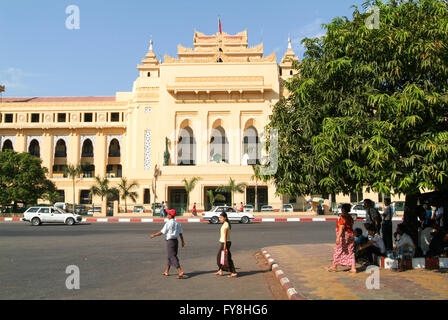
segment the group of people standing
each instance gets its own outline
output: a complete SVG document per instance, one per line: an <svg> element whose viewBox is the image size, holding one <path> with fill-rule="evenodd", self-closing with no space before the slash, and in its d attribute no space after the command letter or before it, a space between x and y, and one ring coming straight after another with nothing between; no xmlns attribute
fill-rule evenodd
<svg viewBox="0 0 448 320"><path fill-rule="evenodd" d="M184 239L182 226L179 222L175 221L176 213L175 209L168 210L164 207L164 213L166 212L168 220L160 231L154 234L150 234L150 238L152 239L163 234L166 238L167 258L167 265L165 271L161 274L164 276L169 276L170 267L176 268L178 272L177 279L184 279L188 277L181 268L178 256L179 238L181 239L182 248L185 248L186 244ZM230 250L231 244L231 225L226 212L222 212L220 215L220 220L222 224L219 241L220 245L217 257L217 262L218 270L215 275L222 276L224 271L229 272L228 278L233 278L238 276L234 264Z"/></svg>

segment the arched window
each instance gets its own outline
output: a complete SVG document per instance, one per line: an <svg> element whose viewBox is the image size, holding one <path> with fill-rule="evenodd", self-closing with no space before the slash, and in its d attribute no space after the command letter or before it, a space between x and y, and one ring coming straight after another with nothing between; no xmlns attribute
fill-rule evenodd
<svg viewBox="0 0 448 320"><path fill-rule="evenodd" d="M38 157L40 157L40 149L39 142L35 139L33 139L30 144L29 147L28 152L32 155Z"/></svg>
<svg viewBox="0 0 448 320"><path fill-rule="evenodd" d="M86 139L83 143L82 149L82 153L81 157L84 157L89 158L93 157L93 144L91 140L90 139Z"/></svg>
<svg viewBox="0 0 448 320"><path fill-rule="evenodd" d="M55 149L55 157L60 157L64 158L67 157L67 151L66 144L64 140L61 139L57 141Z"/></svg>
<svg viewBox="0 0 448 320"><path fill-rule="evenodd" d="M118 140L117 139L113 139L110 143L109 148L109 152L108 156L111 157L119 157L121 156L120 149L120 145Z"/></svg>
<svg viewBox="0 0 448 320"><path fill-rule="evenodd" d="M212 136L210 142L210 162L224 162L229 163L229 145L228 140L226 136L225 130L220 126L217 127L212 130Z"/></svg>
<svg viewBox="0 0 448 320"><path fill-rule="evenodd" d="M260 145L259 140L258 133L255 127L251 126L245 130L243 140L243 155L247 154L247 158L248 160L247 164L251 165L254 164L259 164L260 156Z"/></svg>
<svg viewBox="0 0 448 320"><path fill-rule="evenodd" d="M4 141L2 149L3 152L7 150L13 150L13 146L11 140L8 139Z"/></svg>
<svg viewBox="0 0 448 320"><path fill-rule="evenodd" d="M181 130L180 135L177 146L177 165L196 165L196 143L192 129L188 126Z"/></svg>

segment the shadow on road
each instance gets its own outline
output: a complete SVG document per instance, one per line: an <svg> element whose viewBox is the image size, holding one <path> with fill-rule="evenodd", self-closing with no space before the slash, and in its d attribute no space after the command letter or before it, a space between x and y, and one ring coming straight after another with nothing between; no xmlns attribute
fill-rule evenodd
<svg viewBox="0 0 448 320"><path fill-rule="evenodd" d="M270 271L256 270L258 271L238 271L239 268L236 268L238 273L238 278L258 274L262 274L268 272ZM189 276L189 278L191 278L202 275L209 274L213 274L217 272L217 270L211 270L207 271L197 271L185 274ZM226 277L227 275L225 271L224 274L222 277ZM219 278L219 276L215 276L218 278Z"/></svg>

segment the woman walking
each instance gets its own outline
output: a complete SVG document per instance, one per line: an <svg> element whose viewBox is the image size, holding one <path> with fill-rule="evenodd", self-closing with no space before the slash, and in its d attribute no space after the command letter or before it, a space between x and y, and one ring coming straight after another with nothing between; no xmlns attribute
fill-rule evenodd
<svg viewBox="0 0 448 320"><path fill-rule="evenodd" d="M350 266L351 268L350 272L357 273L356 266L354 250L354 237L353 226L354 222L352 217L349 214L350 208L351 208L350 204L343 204L342 209L341 208L342 213L341 217L337 220L336 235L336 245L334 249L333 260L333 266L326 268L330 272L337 272L337 265L346 266Z"/></svg>
<svg viewBox="0 0 448 320"><path fill-rule="evenodd" d="M228 277L229 278L237 277L237 275L232 258L230 250L231 244L230 231L231 233L231 226L227 215L224 211L220 216L220 220L222 225L220 232L220 248L217 257L217 264L219 269L216 275L222 276L222 271L232 272ZM227 264L222 262L222 251L227 259Z"/></svg>

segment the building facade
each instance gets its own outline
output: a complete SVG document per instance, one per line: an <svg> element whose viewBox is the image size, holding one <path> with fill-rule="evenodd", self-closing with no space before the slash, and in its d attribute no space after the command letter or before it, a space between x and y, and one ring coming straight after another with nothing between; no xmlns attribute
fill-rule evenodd
<svg viewBox="0 0 448 320"><path fill-rule="evenodd" d="M167 201L169 206L179 211L186 210L187 195L181 180L196 177L202 178L190 195L190 209L194 202L200 211L210 207L207 191L228 184L229 178L249 184L244 193L235 193L233 203L254 203L256 182L251 178L254 174L251 165L259 163L266 154L262 147L264 128L275 104L281 97L288 94L281 83L294 75L291 58L297 60L290 42L281 63L277 64L276 53L264 57L263 43L249 48L247 30L231 36L225 32L208 36L195 30L192 49L178 45L178 57L165 56L162 63L154 54L152 40L146 55L137 67L139 73L131 92L117 92L115 97L4 98L0 106L0 150L12 149L18 152L29 152L41 158L45 167L49 169L49 178L54 181L61 195L61 201L72 202L72 181L63 174L66 164L89 163L76 185L76 198L80 204L99 203L99 197L90 198L89 191L95 176L109 177L112 185L118 184L122 176L139 184L137 204L149 210L152 203ZM275 186L257 181L259 206L269 204L278 209L291 200L276 194ZM231 194L222 193L227 199L221 203L231 204Z"/></svg>

